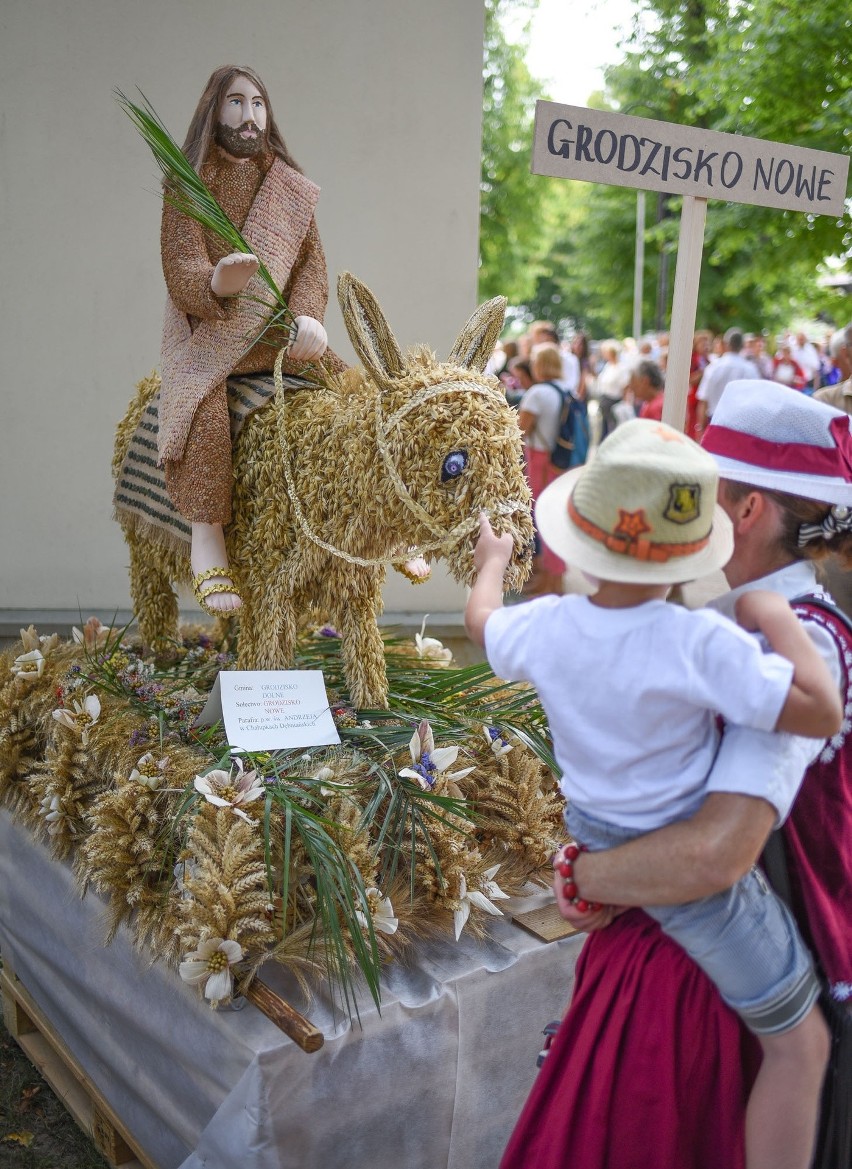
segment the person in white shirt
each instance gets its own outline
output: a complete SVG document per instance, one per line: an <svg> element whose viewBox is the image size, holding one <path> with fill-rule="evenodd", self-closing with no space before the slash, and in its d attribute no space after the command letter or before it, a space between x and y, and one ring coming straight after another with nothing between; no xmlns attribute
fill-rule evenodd
<svg viewBox="0 0 852 1169"><path fill-rule="evenodd" d="M630 378L630 366L620 361L621 349L615 340L606 340L600 344L600 354L604 362L598 373L595 385L594 396L598 399L602 421L602 439L614 430L620 420L614 412L618 404L623 401Z"/></svg>
<svg viewBox="0 0 852 1169"><path fill-rule="evenodd" d="M727 330L724 336L725 351L717 360L710 363L704 373L697 391L696 433L700 436L711 418L726 386L734 380L758 379L760 375L755 365L743 356L744 334L739 328L734 327Z"/></svg>
<svg viewBox="0 0 852 1169"><path fill-rule="evenodd" d="M800 331L796 334L795 342L791 347L791 355L802 369L806 378L805 392L810 393L819 386L820 358L817 349L804 332Z"/></svg>
<svg viewBox="0 0 852 1169"><path fill-rule="evenodd" d="M788 605L772 593L748 592L737 604L737 619L763 634L777 652L763 655L756 641L714 613L686 611L663 603L670 585L723 566L733 549L730 523L715 502L718 473L712 456L662 423L637 420L617 429L602 445L594 462L555 481L541 496L535 513L542 536L568 561L596 579L595 597L546 598L507 610L502 607L502 578L512 551L483 518L474 560L479 573L465 612L469 637L483 645L497 675L534 684L548 716L568 807L565 819L574 838L605 849L694 812L706 796L705 783L720 741L715 712L738 724L815 736L835 733L843 718L836 683ZM716 983L725 999L761 1039L765 1057L750 1103L750 1128L763 1134L749 1144L748 1169L773 1169L779 1147L786 1151L785 1165L807 1167L812 1152L820 1090L828 1053L827 1029L815 1004L819 983L788 911L753 872L727 892L682 905L646 908ZM565 879L564 897L577 901L572 868L580 850L572 845L556 866ZM596 676L619 680L617 706L610 687L591 684ZM797 1108L789 1107L791 1088L796 1088Z"/></svg>

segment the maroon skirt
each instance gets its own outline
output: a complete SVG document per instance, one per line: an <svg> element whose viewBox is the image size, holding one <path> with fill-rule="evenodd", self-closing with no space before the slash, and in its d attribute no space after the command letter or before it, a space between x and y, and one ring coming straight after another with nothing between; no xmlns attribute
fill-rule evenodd
<svg viewBox="0 0 852 1169"><path fill-rule="evenodd" d="M642 910L630 910L605 930L590 936L578 960L573 1000L541 1069L500 1163L503 1169L744 1169L744 1108L760 1059L759 1046L722 1002L713 984Z"/></svg>

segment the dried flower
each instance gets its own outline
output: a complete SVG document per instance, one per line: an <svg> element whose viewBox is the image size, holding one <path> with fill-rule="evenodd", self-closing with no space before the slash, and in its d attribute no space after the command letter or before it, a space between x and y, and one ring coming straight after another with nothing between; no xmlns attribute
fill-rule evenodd
<svg viewBox="0 0 852 1169"><path fill-rule="evenodd" d="M232 772L221 769L214 769L202 776L195 776L194 788L211 803L220 807L230 807L233 813L253 825L257 823L242 810L242 806L261 798L264 794L264 785L255 770L244 772L241 759L235 759L237 774L233 777Z"/></svg>
<svg viewBox="0 0 852 1169"><path fill-rule="evenodd" d="M483 731L487 742L495 756L499 758L507 754L513 749L512 745L506 739L502 737L498 728L491 726L483 726Z"/></svg>
<svg viewBox="0 0 852 1169"><path fill-rule="evenodd" d="M462 873L460 877L459 898L460 906L454 912L455 938L458 940L469 917L472 904L492 916L502 916L502 912L490 899L508 899L508 895L502 891L493 879L500 867L499 863L485 871L480 882L481 889L468 891L466 877Z"/></svg>
<svg viewBox="0 0 852 1169"><path fill-rule="evenodd" d="M35 628L32 624L26 629L20 629L20 639L26 652L40 647L40 638Z"/></svg>
<svg viewBox="0 0 852 1169"><path fill-rule="evenodd" d="M155 791L162 785L169 760L167 756L156 761L153 752L148 752L138 760L129 777L129 782L137 782Z"/></svg>
<svg viewBox="0 0 852 1169"><path fill-rule="evenodd" d="M233 940L226 940L219 937L215 937L204 940L200 943L197 951L189 954L179 967L180 976L187 983L203 987L204 997L214 1003L231 998L233 986L233 976L230 968L243 958L243 950L239 943Z"/></svg>
<svg viewBox="0 0 852 1169"><path fill-rule="evenodd" d="M61 708L53 711L53 717L63 725L80 733L82 745L87 745L91 728L97 723L101 712L100 702L96 695L88 695L83 702L73 701L71 709Z"/></svg>
<svg viewBox="0 0 852 1169"><path fill-rule="evenodd" d="M460 771L444 774L447 768L454 764L458 756L459 750L458 746L435 748L433 733L429 722L422 719L409 744L413 766L404 768L398 773L401 777L414 779L424 791L433 791L438 783L456 798L464 798L455 781L463 778L473 771L475 767L469 767Z"/></svg>
<svg viewBox="0 0 852 1169"><path fill-rule="evenodd" d="M63 823L70 820L59 796L47 794L41 801L38 814L44 818L47 825L49 835L56 835L62 831Z"/></svg>
<svg viewBox="0 0 852 1169"><path fill-rule="evenodd" d="M194 858L187 856L177 862L174 867L173 872L175 879L175 887L183 900L192 900L192 894L188 887L188 882L193 880L197 877L200 866Z"/></svg>
<svg viewBox="0 0 852 1169"><path fill-rule="evenodd" d="M84 645L87 651L93 652L107 641L111 629L103 625L98 618L91 616L86 622L82 631L76 627L72 627L72 639L76 644Z"/></svg>
<svg viewBox="0 0 852 1169"><path fill-rule="evenodd" d="M396 934L398 927L398 919L394 915L392 903L388 897L383 897L379 889L375 887L365 889L368 907L374 930L390 935ZM356 917L363 928L367 930L368 926L366 915L360 910L356 910Z"/></svg>
<svg viewBox="0 0 852 1169"><path fill-rule="evenodd" d="M329 624L326 624L315 629L314 634L315 637L330 638L340 638L340 635L336 628Z"/></svg>
<svg viewBox="0 0 852 1169"><path fill-rule="evenodd" d="M415 645L419 658L442 664L448 664L453 658L452 651L444 646L439 639L424 636L428 614L423 619L420 633L415 635Z"/></svg>
<svg viewBox="0 0 852 1169"><path fill-rule="evenodd" d="M11 668L14 675L21 680L29 682L38 680L42 676L45 666L45 657L40 649L33 649L15 658Z"/></svg>
<svg viewBox="0 0 852 1169"><path fill-rule="evenodd" d="M38 649L46 659L60 642L59 634L44 635L40 636L32 623L28 628L20 630L20 639L26 652Z"/></svg>

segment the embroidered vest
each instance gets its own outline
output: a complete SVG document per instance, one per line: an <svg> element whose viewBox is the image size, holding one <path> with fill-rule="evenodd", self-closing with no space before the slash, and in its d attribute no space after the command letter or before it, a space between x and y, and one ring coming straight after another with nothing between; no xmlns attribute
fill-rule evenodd
<svg viewBox="0 0 852 1169"><path fill-rule="evenodd" d="M823 606L821 602L811 598L792 601L796 613L826 629L837 643L842 670L842 692L845 697L842 729L826 743L822 751L806 772L801 789L782 831L787 853L792 903L801 931L818 957L830 984L833 997L841 1001L852 998L852 732L852 630L841 614Z"/></svg>

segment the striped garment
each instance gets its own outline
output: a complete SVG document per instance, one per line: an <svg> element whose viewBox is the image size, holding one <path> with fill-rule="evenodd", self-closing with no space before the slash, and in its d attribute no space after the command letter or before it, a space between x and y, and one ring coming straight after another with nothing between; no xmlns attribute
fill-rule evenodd
<svg viewBox="0 0 852 1169"><path fill-rule="evenodd" d="M180 547L191 542L191 526L175 509L168 495L164 469L158 465L158 443L160 390L146 405L117 476L114 503L116 517L125 521L130 517L135 525L144 528L145 534L167 545ZM246 419L254 412L262 408L274 397L275 389L272 375L258 375L227 378L227 393L232 443L236 441ZM297 376L283 376L283 386L294 389L313 384Z"/></svg>

